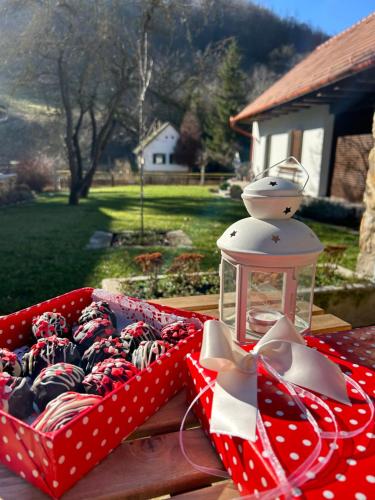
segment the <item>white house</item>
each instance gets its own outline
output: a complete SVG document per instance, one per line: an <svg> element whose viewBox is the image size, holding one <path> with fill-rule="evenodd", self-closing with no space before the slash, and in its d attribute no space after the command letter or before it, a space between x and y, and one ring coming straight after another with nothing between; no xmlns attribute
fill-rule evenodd
<svg viewBox="0 0 375 500"><path fill-rule="evenodd" d="M371 131L373 111L375 104L375 13L322 44L275 83L231 120L231 126L246 136L245 126L252 125L252 173L257 174L289 156L297 157L308 171L310 180L306 187L306 194L313 196L331 196L355 202L363 200L368 164L368 153L373 143ZM296 176L298 172L285 169L285 176Z"/></svg>
<svg viewBox="0 0 375 500"><path fill-rule="evenodd" d="M134 150L135 155L136 153L138 160L143 148L144 164L144 172L184 172L188 171L188 167L183 165L176 164L174 160L174 152L177 141L179 137L179 133L174 126L167 122L158 126L146 137L142 144L138 145Z"/></svg>

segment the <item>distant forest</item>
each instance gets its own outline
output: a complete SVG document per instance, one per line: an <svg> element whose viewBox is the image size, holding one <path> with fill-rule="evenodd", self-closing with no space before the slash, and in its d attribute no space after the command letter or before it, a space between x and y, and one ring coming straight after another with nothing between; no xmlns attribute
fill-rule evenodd
<svg viewBox="0 0 375 500"><path fill-rule="evenodd" d="M2 146L0 150L0 163L34 157L42 153L63 163L67 161L67 118L69 114L78 130L76 139L80 150L80 167L76 159L70 158L72 168L90 169L95 155L98 168L115 157L132 158L131 152L139 138L139 93L142 82L140 64L147 42L147 55L150 66L150 78L143 104L143 125L145 134L155 121L170 121L179 129L182 123L189 132L189 116L201 150L198 162L202 160L202 152L208 151L207 159L215 158L215 142L235 140L216 128L219 121L225 127L230 114L234 114L328 37L324 34L292 18L282 19L269 10L246 0L84 0L38 0L0 0L0 54L3 69L0 79L0 104L8 119L1 122ZM233 152L238 145L232 144L217 158L229 163L228 148ZM100 144L93 143L93 130L98 134L105 126ZM111 110L110 124L104 122Z"/></svg>

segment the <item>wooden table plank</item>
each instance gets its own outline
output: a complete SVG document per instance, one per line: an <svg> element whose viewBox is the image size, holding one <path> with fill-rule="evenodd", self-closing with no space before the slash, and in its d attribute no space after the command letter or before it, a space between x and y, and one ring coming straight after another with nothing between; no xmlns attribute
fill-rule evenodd
<svg viewBox="0 0 375 500"><path fill-rule="evenodd" d="M343 331L347 331L352 329L351 324L331 314L325 314L312 317L312 333L315 334L329 333Z"/></svg>
<svg viewBox="0 0 375 500"><path fill-rule="evenodd" d="M312 316L321 315L325 313L324 309L314 304L313 303L312 310Z"/></svg>
<svg viewBox="0 0 375 500"><path fill-rule="evenodd" d="M176 432L139 440L127 441L122 444L100 464L63 496L63 500L89 500L140 499L145 499L170 493L175 494L204 487L220 479L195 470L185 460L180 450L178 436ZM0 466L0 499L5 500L43 500L48 497L32 486ZM184 432L184 442L189 454L196 462L210 467L221 468L221 463L210 443L201 429L192 429Z"/></svg>
<svg viewBox="0 0 375 500"><path fill-rule="evenodd" d="M217 308L219 301L219 294L211 294L209 295L200 295L190 296L176 297L166 298L151 300L152 302L190 311L204 310L209 309Z"/></svg>
<svg viewBox="0 0 375 500"><path fill-rule="evenodd" d="M200 499L209 500L231 500L239 497L239 493L237 489L232 481L228 480L208 487L193 491L188 492L172 497L175 500L202 500Z"/></svg>
<svg viewBox="0 0 375 500"><path fill-rule="evenodd" d="M150 301L155 303L164 305L189 311L204 311L216 309L218 308L219 298L219 294L213 294L209 295L200 295L190 296L176 297L157 299ZM324 310L318 306L314 305L313 304L312 315L324 314Z"/></svg>
<svg viewBox="0 0 375 500"><path fill-rule="evenodd" d="M132 434L128 439L129 440L147 436L152 436L160 434L178 431L180 427L182 419L187 409L185 389L183 389L172 399ZM185 424L185 429L196 427L199 425L198 421L193 412L190 412Z"/></svg>
<svg viewBox="0 0 375 500"><path fill-rule="evenodd" d="M347 322L331 314L319 314L312 316L311 329L311 334L316 334L331 333L337 331L347 331L351 329L351 325ZM219 317L218 309L213 309L209 310L205 310L204 313L215 318Z"/></svg>

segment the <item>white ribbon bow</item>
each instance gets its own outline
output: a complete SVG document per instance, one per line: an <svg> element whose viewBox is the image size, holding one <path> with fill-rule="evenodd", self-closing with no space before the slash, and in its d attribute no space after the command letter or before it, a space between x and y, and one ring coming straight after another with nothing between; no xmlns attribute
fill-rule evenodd
<svg viewBox="0 0 375 500"><path fill-rule="evenodd" d="M287 317L283 315L258 342L251 352L247 352L233 342L230 329L221 321L209 320L205 322L202 348L200 356L200 364L205 368L218 372L214 392L210 425L210 431L255 441L258 411L257 400L257 376L258 364L263 357L265 369L269 365L285 381L325 395L344 404L351 405L347 392L345 379L338 366L316 350L306 346L302 336L295 330L294 326Z"/></svg>

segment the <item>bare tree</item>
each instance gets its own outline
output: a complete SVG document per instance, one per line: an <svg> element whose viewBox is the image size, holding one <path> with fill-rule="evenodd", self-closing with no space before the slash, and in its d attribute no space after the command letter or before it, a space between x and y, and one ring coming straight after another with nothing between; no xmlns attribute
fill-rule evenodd
<svg viewBox="0 0 375 500"><path fill-rule="evenodd" d="M138 164L140 175L140 231L141 241L143 244L144 230L144 148L145 130L144 109L144 105L146 94L150 84L152 74L153 60L149 58L148 33L148 27L146 19L142 26L142 32L138 41L138 57L139 79L139 96L138 100L139 126L139 142L141 149L140 154L138 157Z"/></svg>
<svg viewBox="0 0 375 500"><path fill-rule="evenodd" d="M193 59L186 56L186 48L178 48L175 43L183 28L191 39L188 23L192 0L49 0L3 0L1 5L3 17L13 27L7 31L7 36L0 38L0 54L11 66L11 77L16 83L17 91L27 95L27 99L45 103L53 110L59 128L70 172L70 205L78 204L81 197L87 196L94 176L108 144L121 127L131 137L142 141L151 118L169 119L171 113L179 120L200 82L209 81L208 69L215 63L214 50L209 49L195 54ZM141 224L143 228L144 183L143 166L140 165L141 177Z"/></svg>
<svg viewBox="0 0 375 500"><path fill-rule="evenodd" d="M13 41L13 56L24 62L26 69L19 73L18 85L37 95L41 95L64 117L64 143L71 176L69 203L73 205L78 204L80 197L86 197L104 151L111 138L117 122L118 110L125 96L131 93L135 85L135 55L129 49L126 43L126 21L117 1L64 0L16 1L12 0L8 6L7 14L11 16L15 9L23 9L26 20L30 15L30 20L24 24L21 35L22 43Z"/></svg>

